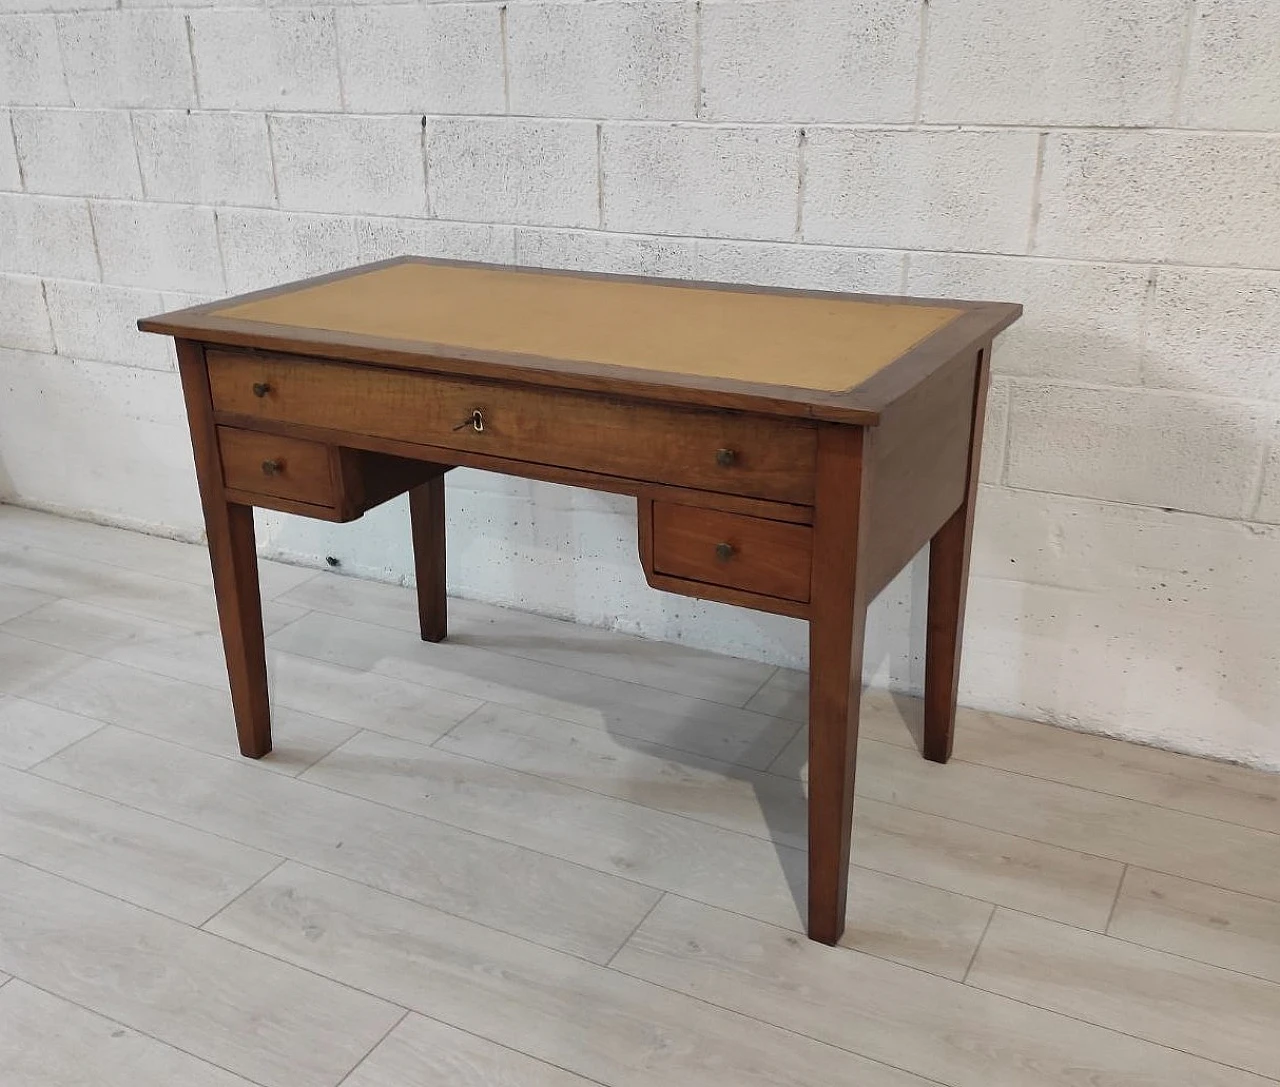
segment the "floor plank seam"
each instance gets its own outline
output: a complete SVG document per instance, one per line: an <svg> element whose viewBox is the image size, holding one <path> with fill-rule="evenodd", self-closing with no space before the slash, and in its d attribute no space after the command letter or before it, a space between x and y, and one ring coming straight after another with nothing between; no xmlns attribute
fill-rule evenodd
<svg viewBox="0 0 1280 1087"><path fill-rule="evenodd" d="M953 761L1030 780L1078 790L1095 795L1109 797L1162 810L1280 837L1280 832L1248 823L1243 823L1199 811L1162 804L1123 793L1094 788L1074 782L1012 769L990 763L979 762L962 757L953 757ZM1173 774L1162 774L1174 781L1182 781ZM870 742L885 742L874 740ZM1044 727L1058 727L1048 725Z"/></svg>
<svg viewBox="0 0 1280 1087"><path fill-rule="evenodd" d="M1103 934L1110 936L1110 931L1118 905L1121 899L1125 882L1130 866L1126 863L1122 869L1103 930Z"/></svg>
<svg viewBox="0 0 1280 1087"><path fill-rule="evenodd" d="M87 740L101 732L103 728L111 727L109 722L105 722L98 718L69 711L62 711L95 723L97 727L90 732L73 740L50 754L25 767L15 767L22 772L32 773L39 767L51 760L69 751L82 741ZM52 708L34 699L24 699L34 704ZM22 699L26 696L14 696Z"/></svg>
<svg viewBox="0 0 1280 1087"><path fill-rule="evenodd" d="M611 968L618 955L627 947L640 929L663 901L668 893L664 891L660 893L658 897L631 930L603 965L607 968Z"/></svg>
<svg viewBox="0 0 1280 1087"><path fill-rule="evenodd" d="M513 842L508 839L496 837L460 824L447 822L409 809L399 807L355 793L347 792L302 776L305 772L317 764L313 763L295 774L285 775L299 781L303 781L307 784L316 788L325 790L346 797L352 797L400 813L427 820L434 823L477 835L486 839L519 849L526 850L531 853L575 866L591 872L601 872L632 884L660 893L677 893L670 889L650 884L616 872L594 867L579 861L544 852ZM219 834L214 834L197 825L176 820L166 816L159 816L145 809L141 809L129 804L124 804L107 795L93 792L78 786L66 786L102 800L117 804L156 818L160 818L184 827L204 833L211 833L214 837L269 854L279 856L271 850L264 849L252 842ZM988 900L954 891L948 888L891 872L885 872L878 869L871 869L866 866L854 864L853 868L862 868L868 871L874 871L880 874L951 894L955 894L968 899L998 908L1010 910L1057 923L1064 923L1052 918L1046 917L1027 910L1008 906L998 903L993 903ZM705 822L696 818L663 811L663 809L649 808L635 801L627 800L620 800L620 802L625 803L651 811L656 811L676 818L687 819L691 822L714 827L727 833L732 833L756 841L768 841L772 844L779 845L783 848L792 849L796 847L774 842L770 839L764 839L743 832L731 830L715 824ZM1164 872L1158 869L1137 865L1147 871L1151 871L1174 878L1183 879L1230 893L1249 894L1238 890L1218 884L1208 883L1191 879L1178 873ZM224 759L239 765L244 761L238 754L230 751L221 755L211 752L206 749L192 747L166 738L163 742L173 742L177 746L203 754ZM1024 840L1065 850L1078 853L1085 856L1091 856L1096 859L1109 861L1123 864L1127 863L1114 858L1093 854L1086 854L1081 851L1062 846L1057 843L1045 842L1039 839L1027 838L1017 835L1009 835ZM136 732L123 726L115 725L110 722L103 722L103 727L111 727L120 728L135 735L145 736L150 739L157 739L152 734ZM978 824L967 823L966 821L953 819L952 821L984 830L992 831L996 833L1009 833L1004 831ZM499 764L486 762L469 755L459 755L459 757L466 758L484 765L490 765L505 769L510 769ZM317 763L337 751L355 737L353 736L336 747L316 761ZM915 811L919 814L930 815L939 818L951 819L949 816L939 816L935 813L919 811L918 809L907 808L907 810ZM1248 977L1256 977L1254 975L1224 967L1217 967L1229 972ZM531 777L554 782L555 779L542 778L538 775L530 774L525 771L511 771ZM1120 937L1111 937L1139 947L1147 947L1138 942ZM604 794L583 788L582 791L605 797L609 799L619 799L608 794ZM1264 896L1250 894L1249 897L1268 902L1275 901ZM1084 931L1100 932L1101 930L1090 929L1079 925L1072 925L1068 927L1078 928ZM292 860L296 863L306 863L287 855L283 860ZM69 749L88 737L82 737L68 746ZM408 743L418 743L418 741L406 740L401 737L392 737ZM43 780L57 781L55 779L45 778L44 775L35 774ZM747 917L753 920L760 920L748 914L738 914L742 916ZM1195 962L1201 962L1186 956L1177 956ZM717 908L724 908L711 903L702 903ZM566 788L582 788L579 786L573 785ZM1265 977L1258 980L1271 981ZM881 961L898 961L890 959L885 959ZM418 744L420 746L427 747L431 745ZM263 770L264 773L272 773L272 771ZM941 973L934 976L945 977ZM857 816L855 802L855 821ZM881 803L892 803L884 801L877 801ZM102 730L98 729L91 736ZM334 875L339 875L339 873L327 873ZM1204 965L1217 965L1211 963L1207 963ZM380 888L373 887L374 890L380 890ZM89 718L93 720L100 720L96 718ZM694 901L701 901L696 899L690 899ZM1148 950L1162 950L1160 949L1152 949ZM35 702L35 699L28 699ZM355 735L359 735L358 731Z"/></svg>
<svg viewBox="0 0 1280 1087"><path fill-rule="evenodd" d="M218 1069L257 1087L269 1087L271 1086L242 1072L238 1072L209 1058L202 1056L122 1019L105 1014L91 1006L57 991L39 984L20 974L14 974L13 979L56 999L71 1005L95 1017L117 1025L167 1048L183 1054L201 1063Z"/></svg>
<svg viewBox="0 0 1280 1087"><path fill-rule="evenodd" d="M357 1071L368 1059L405 1020L412 1013L406 1008L390 1027L368 1049L344 1075L336 1082L335 1087L343 1087Z"/></svg>
<svg viewBox="0 0 1280 1087"><path fill-rule="evenodd" d="M966 985L975 990L1016 1002L1035 1009L1096 1028L1127 1037L1143 1043L1181 1054L1199 1061L1259 1078L1269 1083L1280 1083L1280 1080L1238 1065L1228 1063L1139 1034L1096 1022L1061 1010L1018 998L1011 997L996 990L986 988L967 980Z"/></svg>
<svg viewBox="0 0 1280 1087"><path fill-rule="evenodd" d="M135 575L204 590L212 596L212 581L190 580L150 570L146 570L101 558L86 557L82 554L41 544L18 542L13 547L41 552L79 563L105 567ZM312 571L310 576L274 594L262 594L263 601L276 601L281 596L293 591L314 580L319 575L326 572L323 568L288 562L282 559L258 553L258 560L292 568ZM177 546L202 551L206 551L206 545L189 541L153 536L149 534L90 521L76 521L108 531L125 532L135 535L141 535L151 540L164 540ZM76 599L62 594L47 594L63 599ZM7 504L0 500L0 511ZM0 528L4 520L0 517Z"/></svg>
<svg viewBox="0 0 1280 1087"><path fill-rule="evenodd" d="M761 693L768 684L778 673L781 669L780 666L774 666L772 670L760 684L749 698L740 703L740 708L747 708L751 702Z"/></svg>
<svg viewBox="0 0 1280 1087"><path fill-rule="evenodd" d="M685 990L675 989L637 974L633 974L612 965L611 970L620 975L714 1009L729 1015L801 1038L813 1043L913 1077L925 1083L936 1084L940 1087L952 1087L952 1085L924 1074L816 1036L748 1013ZM847 949L838 947L829 949L831 953L838 953ZM956 984L953 979L944 979Z"/></svg>
<svg viewBox="0 0 1280 1087"><path fill-rule="evenodd" d="M993 904L982 931L969 958L965 971L959 981L960 985L966 983L977 959L983 943L990 929L993 920L999 908L997 905Z"/></svg>
<svg viewBox="0 0 1280 1087"><path fill-rule="evenodd" d="M264 872L200 922L192 926L200 930L208 931L206 927L227 910L233 906L262 883L266 879L277 871L288 862L288 858L280 858L268 871Z"/></svg>
<svg viewBox="0 0 1280 1087"><path fill-rule="evenodd" d="M539 658L525 656L502 649L472 642L454 642L453 644L500 656L569 672L611 682L652 691L657 691L667 694L675 694L713 706L736 709L758 716L778 720L790 720L748 709L743 705L730 701L724 701L681 692L673 692L667 688L630 679L625 679L568 665L548 662ZM347 623L373 627L403 635L408 639L419 641L417 635L410 631L371 619L363 618L353 618L349 612L338 612L312 606L311 612L331 617ZM300 616L267 636L268 643L278 634L304 617ZM304 655L312 659L320 660L326 663L333 663L323 658L311 657L296 650L290 650L297 655ZM619 638L632 638L636 636L615 632ZM436 689L424 684L415 683L419 686L426 686L430 689ZM288 604L286 600L278 599L277 602ZM416 682L409 679L403 679L404 682ZM730 658L737 660L742 658Z"/></svg>
<svg viewBox="0 0 1280 1087"><path fill-rule="evenodd" d="M447 737L463 724L485 709L493 707L497 704L481 700L478 705L465 714L429 743L423 746L435 748ZM405 742L419 742L421 741L405 740ZM376 728L367 730L377 732ZM403 737L392 737L399 739L406 739ZM388 735L383 732L378 735Z"/></svg>

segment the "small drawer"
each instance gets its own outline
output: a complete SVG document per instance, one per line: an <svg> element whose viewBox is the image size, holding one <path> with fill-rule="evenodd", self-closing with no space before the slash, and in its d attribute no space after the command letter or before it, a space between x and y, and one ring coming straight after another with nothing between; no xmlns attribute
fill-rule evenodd
<svg viewBox="0 0 1280 1087"><path fill-rule="evenodd" d="M652 515L652 558L654 573L806 603L810 595L812 528L808 526L655 500Z"/></svg>
<svg viewBox="0 0 1280 1087"><path fill-rule="evenodd" d="M224 484L229 489L288 499L329 508L338 504L331 447L322 444L265 433L219 426L217 430L222 460Z"/></svg>

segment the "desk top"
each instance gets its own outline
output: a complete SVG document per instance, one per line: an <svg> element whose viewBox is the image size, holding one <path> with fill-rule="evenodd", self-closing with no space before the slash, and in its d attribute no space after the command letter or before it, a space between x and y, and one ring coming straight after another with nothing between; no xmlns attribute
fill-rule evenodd
<svg viewBox="0 0 1280 1087"><path fill-rule="evenodd" d="M872 422L879 408L955 355L992 336L1016 318L1021 307L996 303L943 302L597 275L404 258L140 321L140 328L193 339L443 372L464 373L756 410Z"/></svg>

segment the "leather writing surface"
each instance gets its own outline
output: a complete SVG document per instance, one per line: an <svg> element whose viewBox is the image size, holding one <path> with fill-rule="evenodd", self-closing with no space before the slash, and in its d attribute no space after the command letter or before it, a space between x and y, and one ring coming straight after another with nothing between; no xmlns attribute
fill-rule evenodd
<svg viewBox="0 0 1280 1087"><path fill-rule="evenodd" d="M214 310L217 317L462 348L503 352L652 371L837 392L861 383L964 312L962 308L791 294L757 293L496 269L405 263Z"/></svg>

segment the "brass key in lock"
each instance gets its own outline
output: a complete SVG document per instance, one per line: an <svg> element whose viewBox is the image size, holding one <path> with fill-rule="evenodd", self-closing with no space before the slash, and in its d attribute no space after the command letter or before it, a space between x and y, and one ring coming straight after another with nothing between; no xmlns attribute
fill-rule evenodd
<svg viewBox="0 0 1280 1087"><path fill-rule="evenodd" d="M455 432L470 426L477 432L483 432L485 425L481 409L474 409L471 416L453 428Z"/></svg>

